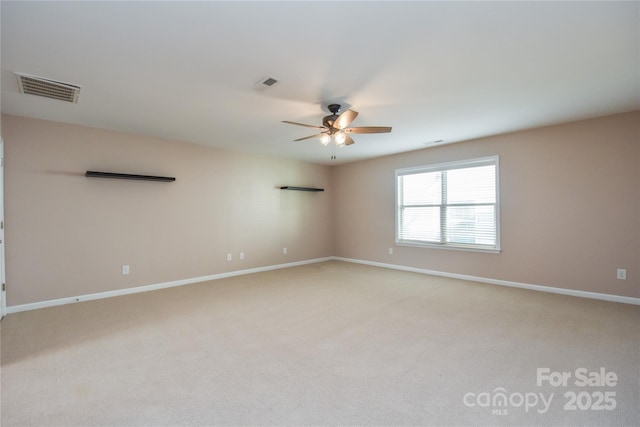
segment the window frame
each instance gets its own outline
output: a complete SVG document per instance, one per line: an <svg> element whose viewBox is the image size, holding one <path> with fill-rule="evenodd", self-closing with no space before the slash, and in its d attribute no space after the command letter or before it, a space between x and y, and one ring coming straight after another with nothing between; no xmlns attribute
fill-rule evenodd
<svg viewBox="0 0 640 427"><path fill-rule="evenodd" d="M500 218L500 178L499 155L440 163L400 169L395 169L395 244L399 246L406 246L478 252L493 253L501 253ZM408 175L432 172L438 172L484 166L490 165L495 165L495 237L496 240L495 247L482 247L481 245L457 243L442 243L413 240L400 240L401 214L402 207L400 199L399 177ZM446 199L446 195L442 194L441 200ZM481 202L473 205L483 205ZM443 206L454 206L456 205L445 205Z"/></svg>

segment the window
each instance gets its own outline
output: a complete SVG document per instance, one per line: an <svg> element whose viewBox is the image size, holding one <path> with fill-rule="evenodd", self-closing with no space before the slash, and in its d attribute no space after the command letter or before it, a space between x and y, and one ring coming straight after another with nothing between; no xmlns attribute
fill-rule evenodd
<svg viewBox="0 0 640 427"><path fill-rule="evenodd" d="M396 243L400 244L446 248L453 248L494 252L500 252L499 224L498 156L406 169L396 170L397 200L396 223Z"/></svg>

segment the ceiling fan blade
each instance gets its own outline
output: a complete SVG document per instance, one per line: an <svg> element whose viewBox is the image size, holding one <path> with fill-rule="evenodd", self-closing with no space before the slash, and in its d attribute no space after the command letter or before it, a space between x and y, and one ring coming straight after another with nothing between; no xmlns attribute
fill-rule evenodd
<svg viewBox="0 0 640 427"><path fill-rule="evenodd" d="M292 124L295 125L307 127L321 130L325 130L326 129L325 127L312 125L300 123L289 121L282 121L282 123Z"/></svg>
<svg viewBox="0 0 640 427"><path fill-rule="evenodd" d="M390 127L354 127L352 128L348 128L344 129L345 134L346 133L363 134L374 133L386 133L391 132L392 128Z"/></svg>
<svg viewBox="0 0 640 427"><path fill-rule="evenodd" d="M358 112L351 110L347 110L340 114L333 124L333 127L339 129L343 129L351 123L357 116Z"/></svg>
<svg viewBox="0 0 640 427"><path fill-rule="evenodd" d="M317 134L301 138L297 139L294 140L294 142L300 141L313 138L319 138L326 133L319 133L321 134Z"/></svg>
<svg viewBox="0 0 640 427"><path fill-rule="evenodd" d="M345 139L344 145L346 146L354 144L355 142L349 135L345 135L346 138Z"/></svg>

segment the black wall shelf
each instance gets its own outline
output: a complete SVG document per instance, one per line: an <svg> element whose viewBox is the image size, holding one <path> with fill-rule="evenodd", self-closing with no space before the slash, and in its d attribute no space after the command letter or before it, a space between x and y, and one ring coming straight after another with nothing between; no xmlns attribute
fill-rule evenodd
<svg viewBox="0 0 640 427"><path fill-rule="evenodd" d="M139 180L151 181L168 182L173 182L177 178L173 177L158 176L144 175L127 174L117 173L103 172L93 171L86 171L85 177L106 178L116 179Z"/></svg>
<svg viewBox="0 0 640 427"><path fill-rule="evenodd" d="M290 190L301 191L316 192L320 192L324 191L324 189L318 188L302 187L288 186L283 186L279 188L282 190Z"/></svg>

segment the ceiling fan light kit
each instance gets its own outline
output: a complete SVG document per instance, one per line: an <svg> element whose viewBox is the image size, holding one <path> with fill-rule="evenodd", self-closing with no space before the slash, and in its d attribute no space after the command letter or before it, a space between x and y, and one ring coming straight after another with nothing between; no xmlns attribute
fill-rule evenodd
<svg viewBox="0 0 640 427"><path fill-rule="evenodd" d="M321 131L321 133L312 135L294 140L296 142L308 139L319 138L321 144L326 146L333 140L337 147L341 147L351 145L355 142L348 134L353 133L357 134L378 133L386 133L391 132L392 127L348 127L354 119L358 116L358 112L351 110L347 110L338 115L341 107L339 104L329 104L327 107L332 114L324 117L322 121L322 126L318 126L288 121L282 121L284 123L313 128ZM336 156L332 154L332 160Z"/></svg>

